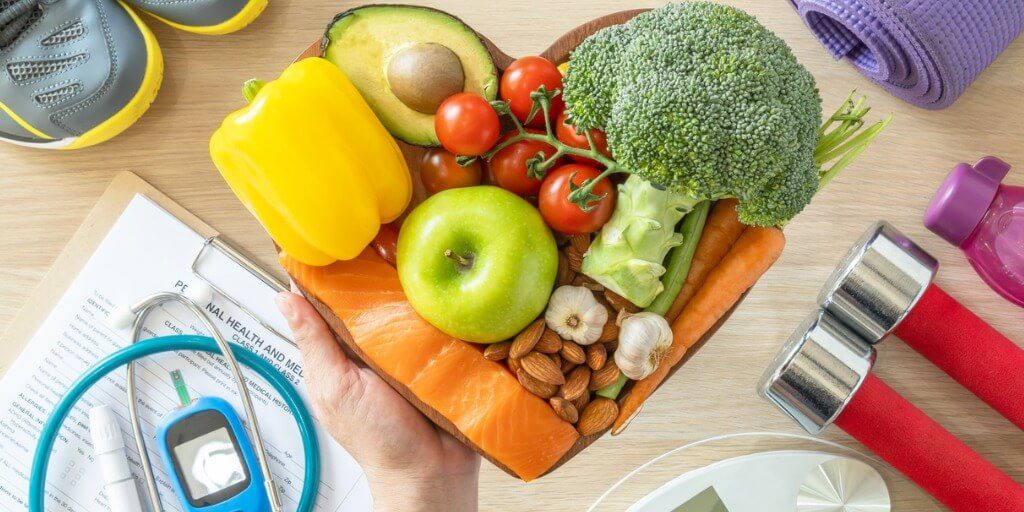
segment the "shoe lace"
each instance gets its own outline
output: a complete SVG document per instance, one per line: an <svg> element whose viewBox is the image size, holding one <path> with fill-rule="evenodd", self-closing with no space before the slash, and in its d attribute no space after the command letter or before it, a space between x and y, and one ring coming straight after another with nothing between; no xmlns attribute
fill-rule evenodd
<svg viewBox="0 0 1024 512"><path fill-rule="evenodd" d="M0 0L0 48L6 47L20 36L23 30L29 25L32 20L34 15L40 7L40 0Z"/></svg>

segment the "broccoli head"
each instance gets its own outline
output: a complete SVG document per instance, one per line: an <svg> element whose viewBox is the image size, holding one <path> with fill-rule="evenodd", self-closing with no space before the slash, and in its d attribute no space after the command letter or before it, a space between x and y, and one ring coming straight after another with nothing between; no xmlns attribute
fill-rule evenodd
<svg viewBox="0 0 1024 512"><path fill-rule="evenodd" d="M778 226L791 219L807 205L819 186L819 172L814 156L822 114L820 97L811 74L799 63L786 43L748 14L736 8L699 1L667 5L640 15L626 24L607 28L584 41L571 55L563 93L569 115L579 129L604 129L613 158L625 169L656 184L692 197L693 202L730 197L738 198L740 220L749 225Z"/></svg>

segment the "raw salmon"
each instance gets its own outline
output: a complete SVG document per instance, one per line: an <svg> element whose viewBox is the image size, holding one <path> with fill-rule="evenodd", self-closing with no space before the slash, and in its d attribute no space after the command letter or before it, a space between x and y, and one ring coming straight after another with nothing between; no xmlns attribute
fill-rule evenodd
<svg viewBox="0 0 1024 512"><path fill-rule="evenodd" d="M411 390L420 400L451 421L466 438L526 481L542 476L573 446L579 437L573 426L557 417L547 402L525 390L503 365L484 359L478 347L445 334L422 319L407 302L395 269L370 250L366 250L357 258L323 267L307 266L285 255L281 257L282 265L295 281L329 307L345 325L357 345L382 371Z"/></svg>

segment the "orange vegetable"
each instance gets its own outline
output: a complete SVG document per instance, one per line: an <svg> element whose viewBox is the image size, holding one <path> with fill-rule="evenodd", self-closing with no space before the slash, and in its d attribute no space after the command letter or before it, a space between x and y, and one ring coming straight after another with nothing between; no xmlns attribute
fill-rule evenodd
<svg viewBox="0 0 1024 512"><path fill-rule="evenodd" d="M502 364L486 360L478 347L444 334L421 318L406 300L395 268L368 248L354 259L320 267L306 265L282 253L280 263L295 281L333 311L349 333L364 361L409 390L430 410L432 419L443 417L479 448L524 480L529 481L546 473L574 446L579 436L573 425L562 420L546 401L528 392Z"/></svg>
<svg viewBox="0 0 1024 512"><path fill-rule="evenodd" d="M620 431L645 401L665 379L672 368L679 364L687 350L696 343L716 324L757 281L779 257L785 245L784 233L776 228L746 227L723 259L709 274L705 282L673 323L673 342L668 352L655 372L648 377L637 382L624 399L620 407L620 412L613 425L613 433Z"/></svg>
<svg viewBox="0 0 1024 512"><path fill-rule="evenodd" d="M719 263L742 233L746 226L740 223L736 210L738 200L729 198L716 201L709 215L694 254L690 268L683 286L665 316L670 323L677 318L685 306L703 285L709 274Z"/></svg>

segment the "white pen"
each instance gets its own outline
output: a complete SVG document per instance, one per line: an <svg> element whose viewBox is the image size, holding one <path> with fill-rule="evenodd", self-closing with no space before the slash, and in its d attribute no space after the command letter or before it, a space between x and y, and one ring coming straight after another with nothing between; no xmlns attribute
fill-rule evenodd
<svg viewBox="0 0 1024 512"><path fill-rule="evenodd" d="M94 407L89 413L89 428L95 455L99 462L102 483L107 495L109 507L112 512L144 512L136 484L131 472L121 430L113 411L108 405Z"/></svg>

